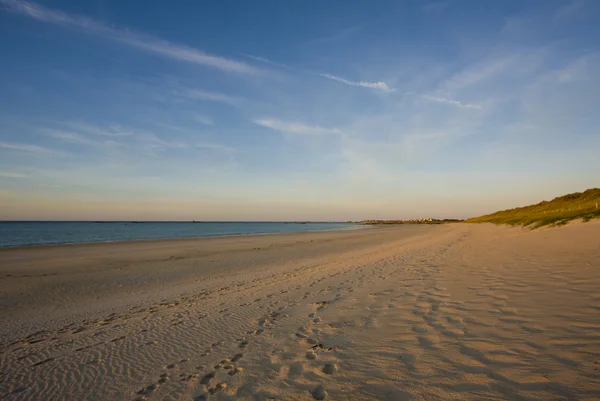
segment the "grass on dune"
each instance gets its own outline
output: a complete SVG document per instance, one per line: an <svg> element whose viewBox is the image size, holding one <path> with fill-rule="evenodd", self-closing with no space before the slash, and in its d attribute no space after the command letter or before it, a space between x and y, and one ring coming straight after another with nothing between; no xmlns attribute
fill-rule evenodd
<svg viewBox="0 0 600 401"><path fill-rule="evenodd" d="M538 204L506 210L483 216L467 219L466 222L473 223L479 223L488 222L496 224L503 224L529 226L532 228L538 228L544 226L554 226L563 225L572 220L579 219L586 221L596 218L600 218L600 188L593 188L582 192L574 193L558 197L550 201L543 201Z"/></svg>

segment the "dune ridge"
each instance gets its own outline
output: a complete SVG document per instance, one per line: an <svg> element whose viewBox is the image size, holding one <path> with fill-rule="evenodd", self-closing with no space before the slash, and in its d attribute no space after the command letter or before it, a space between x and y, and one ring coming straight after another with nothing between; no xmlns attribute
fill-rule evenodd
<svg viewBox="0 0 600 401"><path fill-rule="evenodd" d="M555 198L550 201L543 201L536 204L512 209L505 210L482 216L467 219L466 222L471 223L483 223L506 224L516 226L528 226L534 229L545 226L559 226L567 224L574 220L581 220L586 222L600 217L600 188L593 188L582 192L578 192L560 196Z"/></svg>

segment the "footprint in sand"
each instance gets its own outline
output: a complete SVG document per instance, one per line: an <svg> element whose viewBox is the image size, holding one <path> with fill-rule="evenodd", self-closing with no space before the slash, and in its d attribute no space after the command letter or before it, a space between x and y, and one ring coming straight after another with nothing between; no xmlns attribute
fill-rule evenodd
<svg viewBox="0 0 600 401"><path fill-rule="evenodd" d="M321 310L328 306L329 302L325 301L321 301L314 304L317 305L317 310Z"/></svg>
<svg viewBox="0 0 600 401"><path fill-rule="evenodd" d="M209 393L212 394L216 393L216 392L224 390L227 386L225 383L219 383L215 386L208 389Z"/></svg>
<svg viewBox="0 0 600 401"><path fill-rule="evenodd" d="M306 352L306 358L312 360L316 359L317 358L317 354L311 349Z"/></svg>
<svg viewBox="0 0 600 401"><path fill-rule="evenodd" d="M242 372L243 370L244 369L240 367L236 367L228 373L230 374L228 375L233 376L237 374Z"/></svg>
<svg viewBox="0 0 600 401"><path fill-rule="evenodd" d="M315 400L323 400L327 398L328 394L325 388L322 385L317 387L311 391L311 394Z"/></svg>
<svg viewBox="0 0 600 401"><path fill-rule="evenodd" d="M162 373L158 381L159 384L163 384L167 382L169 379L169 375L165 373Z"/></svg>
<svg viewBox="0 0 600 401"><path fill-rule="evenodd" d="M138 391L138 395L149 395L159 387L158 383L154 383Z"/></svg>
<svg viewBox="0 0 600 401"><path fill-rule="evenodd" d="M413 332L420 334L427 334L429 331L426 327L422 326L413 326L412 329Z"/></svg>
<svg viewBox="0 0 600 401"><path fill-rule="evenodd" d="M333 374L338 371L339 367L335 364L326 364L323 368L323 370L322 370L325 374L329 374L329 375Z"/></svg>
<svg viewBox="0 0 600 401"><path fill-rule="evenodd" d="M200 384L208 385L212 379L216 376L216 371L213 371L209 373L205 375L204 375L200 381Z"/></svg>
<svg viewBox="0 0 600 401"><path fill-rule="evenodd" d="M438 342L431 338L423 336L419 336L418 339L419 345L424 348L433 348L437 345L435 344Z"/></svg>

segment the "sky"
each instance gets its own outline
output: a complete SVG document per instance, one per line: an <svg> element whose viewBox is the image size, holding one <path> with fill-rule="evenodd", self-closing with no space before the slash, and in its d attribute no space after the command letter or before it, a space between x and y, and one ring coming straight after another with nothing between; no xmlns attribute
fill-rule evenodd
<svg viewBox="0 0 600 401"><path fill-rule="evenodd" d="M434 217L463 218L537 202L600 185L600 0L472 1L234 1L50 0L35 2L0 0L0 220L349 220Z"/></svg>

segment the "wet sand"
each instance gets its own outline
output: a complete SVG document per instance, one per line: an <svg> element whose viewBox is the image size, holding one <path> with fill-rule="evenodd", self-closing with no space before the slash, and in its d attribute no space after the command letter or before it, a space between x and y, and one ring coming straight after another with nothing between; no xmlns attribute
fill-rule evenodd
<svg viewBox="0 0 600 401"><path fill-rule="evenodd" d="M340 400L597 400L600 396L600 221L535 231L488 225L399 226L364 230L126 243L61 246L0 250L0 398L12 400L312 400L317 399Z"/></svg>

